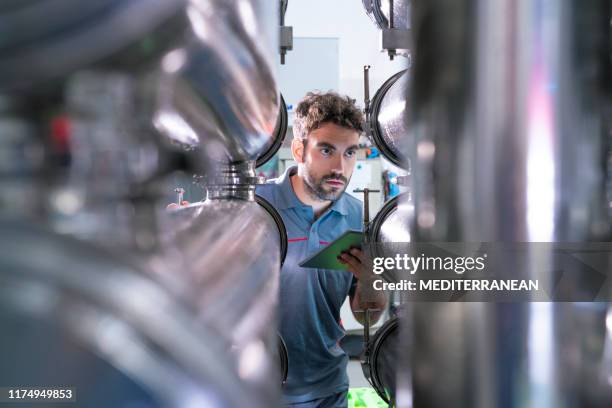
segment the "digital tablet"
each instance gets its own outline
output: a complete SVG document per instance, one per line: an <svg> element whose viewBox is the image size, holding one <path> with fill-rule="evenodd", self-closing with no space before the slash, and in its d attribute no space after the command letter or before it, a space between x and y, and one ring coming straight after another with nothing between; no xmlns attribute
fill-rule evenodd
<svg viewBox="0 0 612 408"><path fill-rule="evenodd" d="M309 268L331 269L340 270L347 270L347 266L339 262L337 258L343 251L347 251L352 247L361 247L363 240L363 233L360 231L352 230L348 230L338 238L328 245L299 263L299 266Z"/></svg>

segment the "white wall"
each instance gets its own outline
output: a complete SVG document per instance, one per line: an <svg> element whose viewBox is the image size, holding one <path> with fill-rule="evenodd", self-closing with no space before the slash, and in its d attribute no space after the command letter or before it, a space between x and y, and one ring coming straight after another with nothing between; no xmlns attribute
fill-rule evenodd
<svg viewBox="0 0 612 408"><path fill-rule="evenodd" d="M339 87L337 91L357 99L359 105L363 107L363 65L371 65L370 78L370 92L371 98L384 81L392 75L406 67L407 59L403 57L396 57L394 61L390 61L386 53L380 51L380 31L366 14L360 0L289 0L285 21L286 25L293 26L294 37L335 37L339 39ZM286 64L290 68L291 60L291 50L286 57Z"/></svg>

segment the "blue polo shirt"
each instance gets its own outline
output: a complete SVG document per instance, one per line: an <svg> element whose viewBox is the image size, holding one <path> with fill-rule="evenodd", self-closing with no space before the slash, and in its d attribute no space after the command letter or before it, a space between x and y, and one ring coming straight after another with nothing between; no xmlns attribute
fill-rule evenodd
<svg viewBox="0 0 612 408"><path fill-rule="evenodd" d="M349 293L353 280L353 275L347 271L306 268L298 267L300 262L337 238L349 229L362 230L362 202L344 192L316 221L312 207L304 204L296 197L289 177L297 171L297 167L290 167L282 176L258 187L256 193L269 201L279 212L287 228L288 249L286 258L280 274L280 295L279 304L280 331L286 343L289 357L288 379L283 389L285 401L289 403L303 402L328 396L348 389L348 378L346 372L348 358L338 343L345 333L340 321L340 308Z"/></svg>

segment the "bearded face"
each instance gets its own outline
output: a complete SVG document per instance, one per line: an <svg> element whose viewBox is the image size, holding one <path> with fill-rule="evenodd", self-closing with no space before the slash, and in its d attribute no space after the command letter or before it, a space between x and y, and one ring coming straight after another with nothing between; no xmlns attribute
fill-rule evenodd
<svg viewBox="0 0 612 408"><path fill-rule="evenodd" d="M356 162L356 153L358 149L358 142L359 136L357 132L331 123L327 123L310 133L305 141L302 141L303 149L301 156L300 170L303 177L305 190L311 198L320 201L336 201L347 188Z"/></svg>
<svg viewBox="0 0 612 408"><path fill-rule="evenodd" d="M305 172L304 183L308 194L314 199L322 201L336 201L346 189L350 180L338 173L333 173L321 176L317 176L314 169L307 167Z"/></svg>

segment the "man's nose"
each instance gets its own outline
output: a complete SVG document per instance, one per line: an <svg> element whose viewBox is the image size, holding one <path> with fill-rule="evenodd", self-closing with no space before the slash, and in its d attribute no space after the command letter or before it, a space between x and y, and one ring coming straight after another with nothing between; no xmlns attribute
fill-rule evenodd
<svg viewBox="0 0 612 408"><path fill-rule="evenodd" d="M334 159L333 163L332 164L332 172L335 173L342 175L345 167L345 164L343 159L341 156L337 155Z"/></svg>

